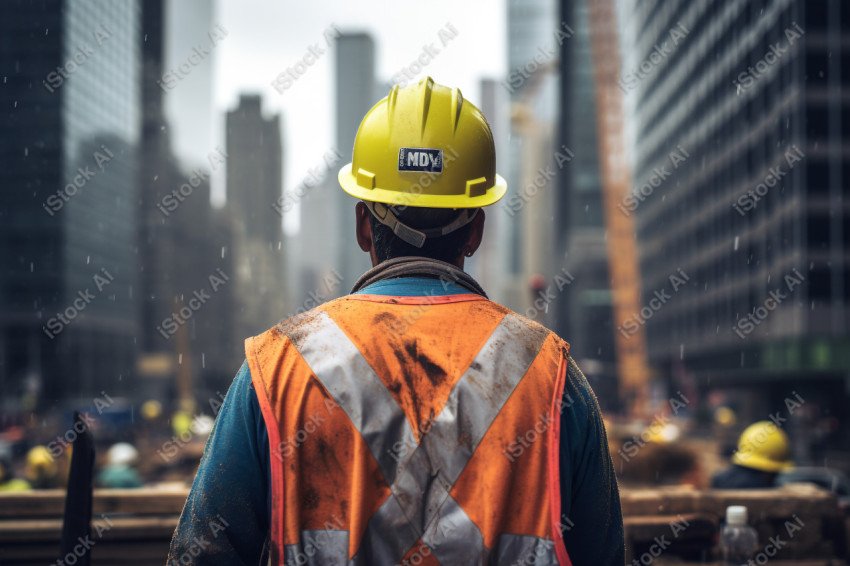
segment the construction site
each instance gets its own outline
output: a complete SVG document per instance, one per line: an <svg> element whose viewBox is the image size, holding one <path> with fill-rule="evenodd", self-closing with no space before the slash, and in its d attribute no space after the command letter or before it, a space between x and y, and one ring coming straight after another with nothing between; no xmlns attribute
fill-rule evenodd
<svg viewBox="0 0 850 566"><path fill-rule="evenodd" d="M850 4L837 0L509 0L393 6L370 0L361 6L201 0L11 0L0 4L0 156L0 564L232 564L419 564L836 565L850 562L850 189L850 96L845 92L850 55Z"/></svg>

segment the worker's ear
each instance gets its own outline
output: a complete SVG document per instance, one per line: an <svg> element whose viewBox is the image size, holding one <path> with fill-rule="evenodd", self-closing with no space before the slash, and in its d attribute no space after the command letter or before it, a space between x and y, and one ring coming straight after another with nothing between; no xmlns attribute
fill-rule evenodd
<svg viewBox="0 0 850 566"><path fill-rule="evenodd" d="M377 264L377 257L374 250L374 246L372 234L371 224L369 220L369 215L371 214L365 204L362 201L357 203L355 208L356 222L356 237L359 247L365 252L369 253L373 266Z"/></svg>
<svg viewBox="0 0 850 566"><path fill-rule="evenodd" d="M485 218L485 213L483 209L480 209L471 223L471 227L467 241L462 249L464 255L470 256L475 253L480 245L483 237Z"/></svg>

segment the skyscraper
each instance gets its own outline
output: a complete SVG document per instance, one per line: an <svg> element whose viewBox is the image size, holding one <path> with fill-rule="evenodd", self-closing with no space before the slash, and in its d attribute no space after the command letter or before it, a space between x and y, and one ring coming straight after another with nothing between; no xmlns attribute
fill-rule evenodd
<svg viewBox="0 0 850 566"><path fill-rule="evenodd" d="M465 262L465 270L478 280L487 292L490 298L499 302L505 302L509 284L508 271L511 229L511 219L505 211L504 200L487 209L485 230L487 235L482 241L478 251ZM493 79L483 79L480 83L480 102L476 102L488 121L493 135L496 152L497 171L503 171L503 164L507 163L510 125L509 94L501 82ZM510 194L514 187L509 187Z"/></svg>
<svg viewBox="0 0 850 566"><path fill-rule="evenodd" d="M693 379L701 390L736 391L726 399L749 418L763 418L783 405L783 399L796 391L821 408L821 414L846 414L846 379L850 372L848 332L850 288L848 252L850 217L847 205L849 107L841 89L846 89L847 52L843 46L850 28L850 7L844 2L765 0L698 2L635 3L626 17L632 41L620 86L635 96L637 148L633 196L622 204L624 213L637 215L645 302L660 293L668 298L646 321L651 362L667 377L677 380ZM688 276L688 284L673 289L670 278ZM776 384L768 389L754 386L767 380Z"/></svg>
<svg viewBox="0 0 850 566"><path fill-rule="evenodd" d="M356 132L363 117L376 101L374 95L376 87L375 66L375 42L369 33L342 33L336 38L335 53L336 149L342 157L340 166L350 162ZM371 266L367 255L359 252L353 237L355 227L354 200L340 190L336 190L334 199L336 204L336 236L332 241L339 247L335 251L337 269L342 277L343 288L349 290L358 277ZM332 175L332 183L337 176Z"/></svg>
<svg viewBox="0 0 850 566"><path fill-rule="evenodd" d="M193 387L197 391L225 387L242 358L241 349L230 333L233 315L233 285L221 275L232 277L230 227L226 210L213 210L210 200L210 176L225 167L226 155L222 147L205 156L203 165L188 167L173 154L171 122L165 117L165 100L187 87L183 82L164 89L166 39L175 23L168 20L167 0L153 0L143 4L141 41L143 62L142 103L142 152L144 167L140 169L139 232L141 326L139 375L144 378L138 394L148 396L167 396L174 384L169 380L179 376L179 395L188 395ZM195 291L210 294L210 298L185 321L179 314L193 300ZM210 277L223 280L211 294ZM203 95L194 89L196 99Z"/></svg>
<svg viewBox="0 0 850 566"><path fill-rule="evenodd" d="M566 251L564 265L574 282L564 289L564 299L556 303L555 328L570 341L573 354L578 360L604 405L617 398L616 357L612 321L612 301L606 244L605 212L603 208L595 95L591 50L587 0L563 0L560 4L562 26L572 35L560 44L561 112L559 116L559 140L575 154L568 166L559 170L560 190L556 197L555 209L557 214L556 237L559 249Z"/></svg>
<svg viewBox="0 0 850 566"><path fill-rule="evenodd" d="M234 326L236 343L267 328L285 316L285 299L284 256L282 220L276 209L282 195L282 145L279 114L267 117L263 114L261 96L252 94L242 94L237 107L226 114L226 143L227 163L226 168L227 202L233 219L233 258L235 273L234 291L238 307Z"/></svg>
<svg viewBox="0 0 850 566"><path fill-rule="evenodd" d="M11 402L23 393L29 407L46 394L53 399L102 391L118 395L128 389L135 360L138 286L136 258L137 147L140 135L140 8L136 2L111 3L105 0L82 3L58 0L35 2L15 1L0 3L0 66L6 70L0 91L5 129L0 145L4 165L0 171L0 249L0 387Z"/></svg>
<svg viewBox="0 0 850 566"><path fill-rule="evenodd" d="M554 173L557 148L558 76L558 46L563 39L562 29L557 20L557 4L544 0L510 0L507 5L508 76L502 84L508 93L511 106L511 125L507 156L500 161L511 189L506 198L490 213L503 215L508 236L507 245L509 276L505 301L507 305L546 324L551 324L555 307L545 294L551 279L561 268L561 253L555 253L552 226L556 224L553 205L559 190Z"/></svg>

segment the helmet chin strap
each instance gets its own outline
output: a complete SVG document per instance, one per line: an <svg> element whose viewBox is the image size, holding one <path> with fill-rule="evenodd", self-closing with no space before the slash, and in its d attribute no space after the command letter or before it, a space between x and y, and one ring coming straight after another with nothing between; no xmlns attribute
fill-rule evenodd
<svg viewBox="0 0 850 566"><path fill-rule="evenodd" d="M417 229L402 223L391 206L377 202L363 201L373 216L381 223L389 227L397 237L417 248L422 248L427 238L439 237L450 233L462 227L472 221L480 210L476 208L462 210L461 214L453 221L440 227L424 229Z"/></svg>

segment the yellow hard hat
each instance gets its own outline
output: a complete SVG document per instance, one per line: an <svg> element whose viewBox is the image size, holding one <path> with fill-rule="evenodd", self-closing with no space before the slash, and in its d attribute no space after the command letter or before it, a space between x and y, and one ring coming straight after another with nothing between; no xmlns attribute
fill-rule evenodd
<svg viewBox="0 0 850 566"><path fill-rule="evenodd" d="M719 425L727 427L735 424L737 419L734 411L730 408L725 406L721 406L715 411L714 416L714 421Z"/></svg>
<svg viewBox="0 0 850 566"><path fill-rule="evenodd" d="M162 406L160 402L154 399L152 399L144 402L141 407L140 411L144 419L149 420L153 420L158 418L162 413Z"/></svg>
<svg viewBox="0 0 850 566"><path fill-rule="evenodd" d="M54 460L49 450L44 446L36 446L28 451L26 458L27 465L35 467L46 467L52 464Z"/></svg>
<svg viewBox="0 0 850 566"><path fill-rule="evenodd" d="M44 446L36 446L28 451L26 458L26 468L29 473L46 473L49 475L55 474L57 467L55 461L50 451Z"/></svg>
<svg viewBox="0 0 850 566"><path fill-rule="evenodd" d="M345 165L339 172L338 179L345 193L369 203L418 207L460 209L478 208L493 204L503 197L507 189L507 182L496 173L495 147L491 130L480 110L463 98L459 89L436 84L429 76L417 84L405 87L393 86L388 96L371 108L362 121L355 138L352 163Z"/></svg>
<svg viewBox="0 0 850 566"><path fill-rule="evenodd" d="M738 448L732 459L733 463L746 467L767 472L778 472L793 466L790 456L789 440L786 434L771 421L760 421L751 425L744 430L739 439Z"/></svg>
<svg viewBox="0 0 850 566"><path fill-rule="evenodd" d="M179 410L172 415L172 421L171 421L173 432L178 436L188 435L191 432L192 416L188 411Z"/></svg>

